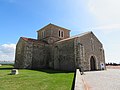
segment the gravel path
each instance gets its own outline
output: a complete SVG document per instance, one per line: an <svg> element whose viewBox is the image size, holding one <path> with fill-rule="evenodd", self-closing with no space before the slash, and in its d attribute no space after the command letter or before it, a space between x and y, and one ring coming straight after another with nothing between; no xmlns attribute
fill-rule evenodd
<svg viewBox="0 0 120 90"><path fill-rule="evenodd" d="M86 86L88 87L87 90L120 90L120 69L110 69L103 71L99 71L85 72L85 75L82 75L82 78Z"/></svg>

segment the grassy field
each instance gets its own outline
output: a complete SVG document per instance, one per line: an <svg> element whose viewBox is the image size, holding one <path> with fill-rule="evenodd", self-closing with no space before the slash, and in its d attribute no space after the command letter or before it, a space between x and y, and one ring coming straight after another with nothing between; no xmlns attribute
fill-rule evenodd
<svg viewBox="0 0 120 90"><path fill-rule="evenodd" d="M21 69L19 70L19 74L17 75L10 75L11 70L13 67L14 66L6 65L2 65L4 66L0 66L0 90L71 90L73 78L74 77L74 73L62 72L50 70L38 70L40 71L35 70L31 70Z"/></svg>

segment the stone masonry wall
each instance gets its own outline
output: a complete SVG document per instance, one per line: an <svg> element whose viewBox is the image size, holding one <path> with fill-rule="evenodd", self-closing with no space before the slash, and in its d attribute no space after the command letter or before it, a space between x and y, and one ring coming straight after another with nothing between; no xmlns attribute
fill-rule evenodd
<svg viewBox="0 0 120 90"><path fill-rule="evenodd" d="M24 41L21 37L16 47L16 51L15 62L15 68L31 68L32 56L32 43L30 42Z"/></svg>
<svg viewBox="0 0 120 90"><path fill-rule="evenodd" d="M42 43L34 43L33 47L33 51L32 62L32 69L46 68L47 68L47 67L49 63L49 59L47 57L48 53L47 55L47 51L50 51L48 50L47 49L47 45L46 45Z"/></svg>
<svg viewBox="0 0 120 90"><path fill-rule="evenodd" d="M24 52L23 54L24 50L25 42L20 38L16 46L16 50L15 59L15 63L14 67L17 68L23 68L24 66Z"/></svg>
<svg viewBox="0 0 120 90"><path fill-rule="evenodd" d="M74 49L74 39L69 39L71 40L66 40L61 42L57 42L55 45L54 56L55 54L54 59L54 69L63 70L74 71L75 69L75 62L74 58L75 60Z"/></svg>
<svg viewBox="0 0 120 90"><path fill-rule="evenodd" d="M33 51L33 42L29 42L27 41L25 46L24 47L24 68L26 68L31 69L32 65L32 61Z"/></svg>
<svg viewBox="0 0 120 90"><path fill-rule="evenodd" d="M97 70L100 69L100 64L101 62L105 63L105 60L103 52L101 49L103 48L102 44L100 42L93 33L89 34L84 35L76 40L78 41L76 42L80 42L81 45L82 43L84 50L84 57L81 61L82 66L83 64L84 70L90 70L91 69L90 66L90 59L92 55L95 59L96 64L96 68Z"/></svg>

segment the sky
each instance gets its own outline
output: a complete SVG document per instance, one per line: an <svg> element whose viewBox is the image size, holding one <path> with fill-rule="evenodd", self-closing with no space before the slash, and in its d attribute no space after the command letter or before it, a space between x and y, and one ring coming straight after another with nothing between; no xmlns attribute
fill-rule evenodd
<svg viewBox="0 0 120 90"><path fill-rule="evenodd" d="M98 38L102 43L105 50L105 56L106 62L111 62L120 63L120 57L119 53L120 47L120 9L120 0L0 0L0 60L9 60L14 61L15 57L15 51L16 45L18 41L21 36L26 37L33 38L37 38L37 33L36 31L41 28L50 23L66 28L71 30L71 36L85 32L89 31L93 31L93 32Z"/></svg>

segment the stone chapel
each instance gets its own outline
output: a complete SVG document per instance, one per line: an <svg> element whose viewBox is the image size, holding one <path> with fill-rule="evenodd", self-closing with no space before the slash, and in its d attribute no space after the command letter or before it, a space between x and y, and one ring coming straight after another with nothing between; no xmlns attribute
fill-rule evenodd
<svg viewBox="0 0 120 90"><path fill-rule="evenodd" d="M46 26L37 31L38 36L37 39L28 38L24 37L20 37L20 38L16 46L15 64L14 67L17 68L35 69L48 68L49 68L57 70L76 71L74 70L80 66L82 66L83 67L85 71L101 70L101 65L104 65L104 70L105 68L105 58L103 46L101 42L98 39L93 33L92 31L83 33L81 34L70 37L70 30L67 29L50 23Z"/></svg>

